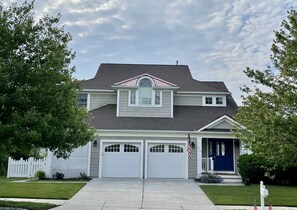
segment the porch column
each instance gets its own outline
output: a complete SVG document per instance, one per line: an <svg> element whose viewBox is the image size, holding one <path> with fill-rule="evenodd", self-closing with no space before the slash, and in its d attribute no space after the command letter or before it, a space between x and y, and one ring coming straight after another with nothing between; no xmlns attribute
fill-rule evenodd
<svg viewBox="0 0 297 210"><path fill-rule="evenodd" d="M202 173L202 137L197 137L197 176L201 175Z"/></svg>

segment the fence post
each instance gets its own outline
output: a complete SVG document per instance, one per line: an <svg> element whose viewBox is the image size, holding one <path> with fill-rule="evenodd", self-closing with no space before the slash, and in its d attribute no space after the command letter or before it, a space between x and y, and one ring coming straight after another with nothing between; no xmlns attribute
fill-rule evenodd
<svg viewBox="0 0 297 210"><path fill-rule="evenodd" d="M11 157L9 157L8 160L8 165L7 174L7 178L10 178L10 167L11 161Z"/></svg>
<svg viewBox="0 0 297 210"><path fill-rule="evenodd" d="M33 159L32 161L33 158L30 157L28 160L28 166L27 177L30 178L31 176L33 166L32 168Z"/></svg>
<svg viewBox="0 0 297 210"><path fill-rule="evenodd" d="M46 176L49 178L51 178L51 172L52 158L52 153L48 148L47 152L46 161L46 168L45 173L46 171Z"/></svg>

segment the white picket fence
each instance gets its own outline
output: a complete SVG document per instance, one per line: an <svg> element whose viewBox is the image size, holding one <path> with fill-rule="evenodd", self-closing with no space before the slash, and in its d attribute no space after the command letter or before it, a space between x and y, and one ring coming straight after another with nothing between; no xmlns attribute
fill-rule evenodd
<svg viewBox="0 0 297 210"><path fill-rule="evenodd" d="M29 159L25 160L21 159L19 160L15 160L9 157L8 168L7 174L7 178L12 177L27 177L29 178L34 177L35 173L39 170L46 171L47 169L47 160L46 158L42 159L35 159L31 157Z"/></svg>

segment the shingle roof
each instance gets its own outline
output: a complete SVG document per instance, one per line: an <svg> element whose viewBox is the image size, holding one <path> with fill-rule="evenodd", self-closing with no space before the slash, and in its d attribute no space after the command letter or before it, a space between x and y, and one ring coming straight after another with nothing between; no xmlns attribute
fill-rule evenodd
<svg viewBox="0 0 297 210"><path fill-rule="evenodd" d="M201 107L189 106L174 106L174 118L158 118L136 117L116 117L116 105L108 105L94 110L90 112L93 117L89 120L91 125L98 129L108 129L131 130L165 130L188 131L192 131L197 130L207 125L213 121L225 115L230 117L234 116L237 110L237 106L231 96L227 96L227 101L228 107L207 107L199 106Z"/></svg>
<svg viewBox="0 0 297 210"><path fill-rule="evenodd" d="M190 71L188 65L164 65L142 64L112 64L104 63L100 65L100 66L95 77L93 79L87 80L82 81L83 89L99 89L112 90L111 86L116 83L142 74L147 73L166 81L175 84L179 87L178 91L185 91L208 92L229 92L223 82L203 82L193 79Z"/></svg>

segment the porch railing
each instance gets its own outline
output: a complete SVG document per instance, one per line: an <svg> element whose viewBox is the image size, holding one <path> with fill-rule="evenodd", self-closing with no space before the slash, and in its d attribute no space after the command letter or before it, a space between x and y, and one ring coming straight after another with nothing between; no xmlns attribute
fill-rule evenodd
<svg viewBox="0 0 297 210"><path fill-rule="evenodd" d="M202 158L202 171L205 172L211 172L212 174L214 167L214 162L212 157L208 158Z"/></svg>

